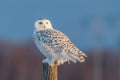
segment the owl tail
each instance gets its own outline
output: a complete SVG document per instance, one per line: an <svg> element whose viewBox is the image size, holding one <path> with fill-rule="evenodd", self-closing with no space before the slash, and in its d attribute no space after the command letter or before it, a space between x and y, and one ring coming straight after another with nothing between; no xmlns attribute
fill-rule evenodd
<svg viewBox="0 0 120 80"><path fill-rule="evenodd" d="M87 55L81 51L79 51L79 60L80 62L84 62L85 61L85 57L87 57Z"/></svg>
<svg viewBox="0 0 120 80"><path fill-rule="evenodd" d="M82 53L78 53L78 55L72 53L68 53L67 55L69 60L75 63L78 61L80 62L84 62L85 61L85 57L86 57L88 56L84 53L80 51Z"/></svg>
<svg viewBox="0 0 120 80"><path fill-rule="evenodd" d="M71 54L67 54L67 58L69 63L69 60L73 62L74 63L78 62L77 61L76 58L72 55Z"/></svg>

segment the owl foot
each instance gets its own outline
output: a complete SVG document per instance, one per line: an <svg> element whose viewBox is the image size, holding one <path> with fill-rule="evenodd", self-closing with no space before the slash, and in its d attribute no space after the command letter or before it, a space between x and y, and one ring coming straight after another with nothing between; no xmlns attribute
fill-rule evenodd
<svg viewBox="0 0 120 80"><path fill-rule="evenodd" d="M50 63L47 63L51 66L54 66L56 60L53 58L48 62Z"/></svg>

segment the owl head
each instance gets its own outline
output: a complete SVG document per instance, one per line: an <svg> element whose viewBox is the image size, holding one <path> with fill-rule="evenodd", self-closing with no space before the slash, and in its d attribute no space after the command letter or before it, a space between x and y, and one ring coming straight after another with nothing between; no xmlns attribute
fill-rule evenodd
<svg viewBox="0 0 120 80"><path fill-rule="evenodd" d="M40 19L36 21L35 20L35 25L34 23L36 31L38 31L48 29L53 29L52 25L50 21L51 20L45 19Z"/></svg>

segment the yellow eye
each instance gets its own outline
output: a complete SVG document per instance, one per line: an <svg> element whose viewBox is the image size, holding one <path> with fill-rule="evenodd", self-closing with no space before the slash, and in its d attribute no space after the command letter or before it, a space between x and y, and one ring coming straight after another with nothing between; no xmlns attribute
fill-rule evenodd
<svg viewBox="0 0 120 80"><path fill-rule="evenodd" d="M39 22L39 24L44 24L41 22Z"/></svg>
<svg viewBox="0 0 120 80"><path fill-rule="evenodd" d="M47 21L46 24L49 24Z"/></svg>

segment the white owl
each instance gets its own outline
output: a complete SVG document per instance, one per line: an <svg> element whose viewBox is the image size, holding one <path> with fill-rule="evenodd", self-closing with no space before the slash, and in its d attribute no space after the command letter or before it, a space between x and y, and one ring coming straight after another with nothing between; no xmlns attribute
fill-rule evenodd
<svg viewBox="0 0 120 80"><path fill-rule="evenodd" d="M57 65L63 64L65 62L69 62L71 61L75 63L78 61L80 62L84 62L85 61L85 57L87 57L86 54L79 50L70 40L65 34L59 31L54 29L52 26L51 22L47 19L39 19L41 20L37 20L35 23L34 39L34 41L38 48L46 58L46 59L43 60L43 62L45 62L49 64L51 66L53 66L56 61L57 63Z"/></svg>

